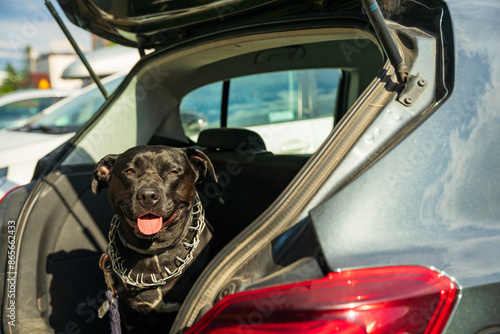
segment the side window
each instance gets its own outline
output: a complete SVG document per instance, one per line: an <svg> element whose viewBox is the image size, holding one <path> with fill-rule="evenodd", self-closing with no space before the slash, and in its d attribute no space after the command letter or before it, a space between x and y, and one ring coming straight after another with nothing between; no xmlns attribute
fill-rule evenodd
<svg viewBox="0 0 500 334"><path fill-rule="evenodd" d="M299 110L299 72L295 71L289 71L254 75L231 80L230 84L228 106L228 114L227 127L244 127L269 124L273 123L298 120L300 119Z"/></svg>
<svg viewBox="0 0 500 334"><path fill-rule="evenodd" d="M180 107L180 115L184 131L185 131L186 135L194 141L196 142L199 132L207 128L213 128L220 127L221 121L221 110L222 92L223 82L217 82L202 87L188 94L182 101Z"/></svg>
<svg viewBox="0 0 500 334"><path fill-rule="evenodd" d="M200 131L207 128L219 127L226 121L227 127L236 128L247 128L260 134L266 144L267 149L276 154L309 154L314 152L332 130L335 120L338 90L342 77L342 72L338 69L322 69L318 70L288 71L267 73L231 79L228 86L228 98L224 102L223 95L223 83L219 82L199 88L186 96L181 103L181 118L186 135L195 141ZM227 106L227 120L221 122L222 108Z"/></svg>

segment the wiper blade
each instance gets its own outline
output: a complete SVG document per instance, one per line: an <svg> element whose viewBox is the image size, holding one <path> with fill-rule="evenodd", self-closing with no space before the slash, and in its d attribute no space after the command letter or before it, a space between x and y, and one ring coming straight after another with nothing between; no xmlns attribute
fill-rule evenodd
<svg viewBox="0 0 500 334"><path fill-rule="evenodd" d="M55 128L42 125L36 126L28 125L22 128L29 132L37 132L39 131L44 133L53 134L63 134L68 132L67 128L63 127L59 127Z"/></svg>

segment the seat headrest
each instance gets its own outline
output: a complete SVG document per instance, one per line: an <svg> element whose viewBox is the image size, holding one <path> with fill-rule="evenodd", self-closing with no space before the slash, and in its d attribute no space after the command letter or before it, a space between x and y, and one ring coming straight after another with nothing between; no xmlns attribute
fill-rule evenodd
<svg viewBox="0 0 500 334"><path fill-rule="evenodd" d="M256 132L246 129L224 128L215 128L213 129L207 129L200 132L197 143L201 146L214 150L222 150L226 151L231 150L266 150L265 144L262 138Z"/></svg>

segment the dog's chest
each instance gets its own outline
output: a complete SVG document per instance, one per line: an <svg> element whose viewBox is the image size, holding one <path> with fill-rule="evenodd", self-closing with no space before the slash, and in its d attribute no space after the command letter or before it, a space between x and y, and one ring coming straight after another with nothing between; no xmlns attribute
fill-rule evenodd
<svg viewBox="0 0 500 334"><path fill-rule="evenodd" d="M155 287L141 288L137 288L133 286L122 284L119 290L119 298L132 310L144 316L153 313L164 313L177 312L184 298L184 291L181 291L179 284L179 277L178 277L166 282L166 284ZM138 268L136 268L137 272L142 269L145 277L150 277L156 273L156 278L161 277L158 273L158 269L162 262L156 259L152 261L159 264L159 266L154 265L144 266L144 264Z"/></svg>
<svg viewBox="0 0 500 334"><path fill-rule="evenodd" d="M130 309L140 314L145 315L153 313L164 313L177 312L180 306L192 285L199 275L203 267L198 265L198 261L204 263L207 261L205 252L202 252L206 246L206 234L201 239L200 247L195 250L192 255L195 260L184 267L180 275L165 282L165 284L154 287L143 288L139 288L120 282L119 296L122 302L126 303ZM185 257L186 248L182 245L162 254L146 257L131 253L127 254L129 250L122 249L123 254L128 257L129 261L127 261L132 271L131 277L133 281L150 283L153 277L158 280L165 276L167 271L171 272L178 268L180 263L179 258Z"/></svg>
<svg viewBox="0 0 500 334"><path fill-rule="evenodd" d="M144 315L151 314L151 312L160 313L166 313L177 312L180 308L182 302L177 300L168 298L168 300L165 299L166 291L160 287L161 288L150 289L141 291L140 293L131 295L129 299L126 295L122 298L128 299L127 304L128 304L130 308L139 313Z"/></svg>

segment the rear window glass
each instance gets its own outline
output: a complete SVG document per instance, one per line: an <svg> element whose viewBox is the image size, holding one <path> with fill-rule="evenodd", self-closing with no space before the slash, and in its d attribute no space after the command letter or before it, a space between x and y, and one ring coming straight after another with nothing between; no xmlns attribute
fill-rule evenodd
<svg viewBox="0 0 500 334"><path fill-rule="evenodd" d="M187 95L181 103L181 118L186 135L195 141L202 130L209 128L217 128L224 124L231 128L246 128L259 133L264 140L268 150L277 153L313 153L330 132L334 125L337 105L338 90L342 77L342 72L338 69L323 69L319 70L286 71L261 74L232 79L225 84L221 81L200 88ZM227 90L227 99L224 99L224 86ZM227 109L227 115L222 111Z"/></svg>

